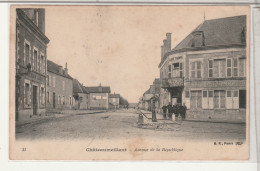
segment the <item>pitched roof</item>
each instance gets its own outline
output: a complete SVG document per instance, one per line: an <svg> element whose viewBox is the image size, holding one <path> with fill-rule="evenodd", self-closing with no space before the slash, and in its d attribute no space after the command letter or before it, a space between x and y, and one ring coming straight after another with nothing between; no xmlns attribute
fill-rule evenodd
<svg viewBox="0 0 260 171"><path fill-rule="evenodd" d="M192 50L197 50L198 47L194 47L193 48L192 43L194 39L193 33L198 32L199 32L203 33L204 37L204 45L200 47L206 48L209 47L225 46L238 45L245 45L245 41L243 40L242 35L241 35L243 31L246 31L246 15L240 15L242 16L237 16L215 19L209 20L205 20L203 23L198 26L185 38L174 48L170 51L171 52L166 53L159 66L163 63L169 54L176 53L183 50L183 51Z"/></svg>
<svg viewBox="0 0 260 171"><path fill-rule="evenodd" d="M96 87L84 87L88 94L89 93L110 93L111 91L110 92L110 87L108 86L98 86Z"/></svg>
<svg viewBox="0 0 260 171"><path fill-rule="evenodd" d="M63 68L61 73L60 71L60 67L61 68L63 67L49 60L47 60L47 71L51 72L64 77L71 79L73 79L69 74L65 74L65 70Z"/></svg>
<svg viewBox="0 0 260 171"><path fill-rule="evenodd" d="M84 87L77 79L73 79L73 93L87 93Z"/></svg>
<svg viewBox="0 0 260 171"><path fill-rule="evenodd" d="M236 44L241 44L243 43L241 39L241 34L244 28L246 28L246 15L241 15L243 16L238 16L223 18L208 20L206 20L196 28L193 32L200 31L202 31L204 35L205 46L227 45ZM191 47L191 42L193 38L193 36L191 32L187 37L176 46L173 50L179 50L177 49L187 48Z"/></svg>
<svg viewBox="0 0 260 171"><path fill-rule="evenodd" d="M109 98L120 98L120 94L109 94Z"/></svg>

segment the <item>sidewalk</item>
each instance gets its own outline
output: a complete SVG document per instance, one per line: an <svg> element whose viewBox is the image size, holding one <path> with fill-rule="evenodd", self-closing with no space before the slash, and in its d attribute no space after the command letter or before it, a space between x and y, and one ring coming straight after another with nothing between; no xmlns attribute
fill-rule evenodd
<svg viewBox="0 0 260 171"><path fill-rule="evenodd" d="M88 114L103 113L107 111L105 110L65 110L61 111L55 111L46 113L46 115L42 116L34 116L25 120L15 122L16 126L21 126L33 123L37 123L38 122L50 120L56 118L64 117L74 115L83 115Z"/></svg>
<svg viewBox="0 0 260 171"><path fill-rule="evenodd" d="M216 123L222 123L237 124L245 124L244 122L238 121L223 120L219 119L210 119L212 120L206 119L201 119L197 118L199 119L186 118L186 119L182 121L193 122L201 122ZM150 119L152 119L152 112L143 110L140 111ZM158 114L158 113L156 114L157 120L166 120L164 119L162 114Z"/></svg>

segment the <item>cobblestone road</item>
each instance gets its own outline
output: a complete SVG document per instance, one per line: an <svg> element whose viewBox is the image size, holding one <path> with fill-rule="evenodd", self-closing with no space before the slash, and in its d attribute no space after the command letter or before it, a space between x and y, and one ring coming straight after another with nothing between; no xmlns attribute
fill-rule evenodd
<svg viewBox="0 0 260 171"><path fill-rule="evenodd" d="M84 138L91 139L105 139L107 140L115 138L130 138L141 137L145 138L156 137L162 139L168 139L170 138L175 139L210 140L229 140L240 141L245 139L246 133L246 124L215 123L183 121L180 125L176 124L170 124L160 125L156 127L147 127L139 128L137 124L138 115L134 109L130 109L128 110L121 110L110 112L92 114L72 115L52 119L17 127L16 130L16 137L18 140L25 139L65 139L80 139Z"/></svg>

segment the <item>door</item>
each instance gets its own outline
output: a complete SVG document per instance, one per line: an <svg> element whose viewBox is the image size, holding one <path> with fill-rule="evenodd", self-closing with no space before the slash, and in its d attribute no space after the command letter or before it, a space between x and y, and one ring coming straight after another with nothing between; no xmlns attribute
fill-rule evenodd
<svg viewBox="0 0 260 171"><path fill-rule="evenodd" d="M55 93L53 91L53 108L55 108Z"/></svg>
<svg viewBox="0 0 260 171"><path fill-rule="evenodd" d="M37 86L33 86L33 115L37 115Z"/></svg>
<svg viewBox="0 0 260 171"><path fill-rule="evenodd" d="M246 108L246 90L239 90L239 108Z"/></svg>

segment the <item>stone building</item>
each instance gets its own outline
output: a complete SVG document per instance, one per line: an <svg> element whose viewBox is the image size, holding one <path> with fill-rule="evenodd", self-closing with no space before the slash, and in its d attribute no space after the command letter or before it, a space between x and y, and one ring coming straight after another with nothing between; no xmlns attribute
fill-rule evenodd
<svg viewBox="0 0 260 171"><path fill-rule="evenodd" d="M73 79L73 95L75 103L74 104L74 109L89 109L89 96L88 92L87 92L85 87L76 79Z"/></svg>
<svg viewBox="0 0 260 171"><path fill-rule="evenodd" d="M247 56L246 47L246 16L235 16L233 17L223 18L210 20L206 20L200 25L174 48L171 50L171 34L167 32L162 48L161 61L159 65L160 71L161 88L160 99L160 107L169 104L181 104L185 103L187 107L187 119L218 120L222 120L240 121L245 122L246 116L246 98L247 94L246 75Z"/></svg>
<svg viewBox="0 0 260 171"><path fill-rule="evenodd" d="M109 94L109 109L118 109L119 108L119 104L120 94L114 94L116 93L112 94Z"/></svg>
<svg viewBox="0 0 260 171"><path fill-rule="evenodd" d="M28 8L24 9L16 9L16 45L15 58L16 75L15 82L16 80L15 92L16 90L15 97L16 120L22 120L28 118L45 114L46 106L45 100L46 92L46 70L47 56L46 51L49 40L45 34L45 10L40 8Z"/></svg>
<svg viewBox="0 0 260 171"><path fill-rule="evenodd" d="M85 87L85 89L88 94L88 97L89 107L87 108L91 109L108 110L109 106L109 93L111 93L110 87L106 86L101 86L101 84L97 87Z"/></svg>
<svg viewBox="0 0 260 171"><path fill-rule="evenodd" d="M47 110L51 111L57 109L57 110L68 109L72 109L73 103L73 79L68 73L67 62L65 67L63 70L63 67L49 60L47 60L47 85L46 100L46 104Z"/></svg>

